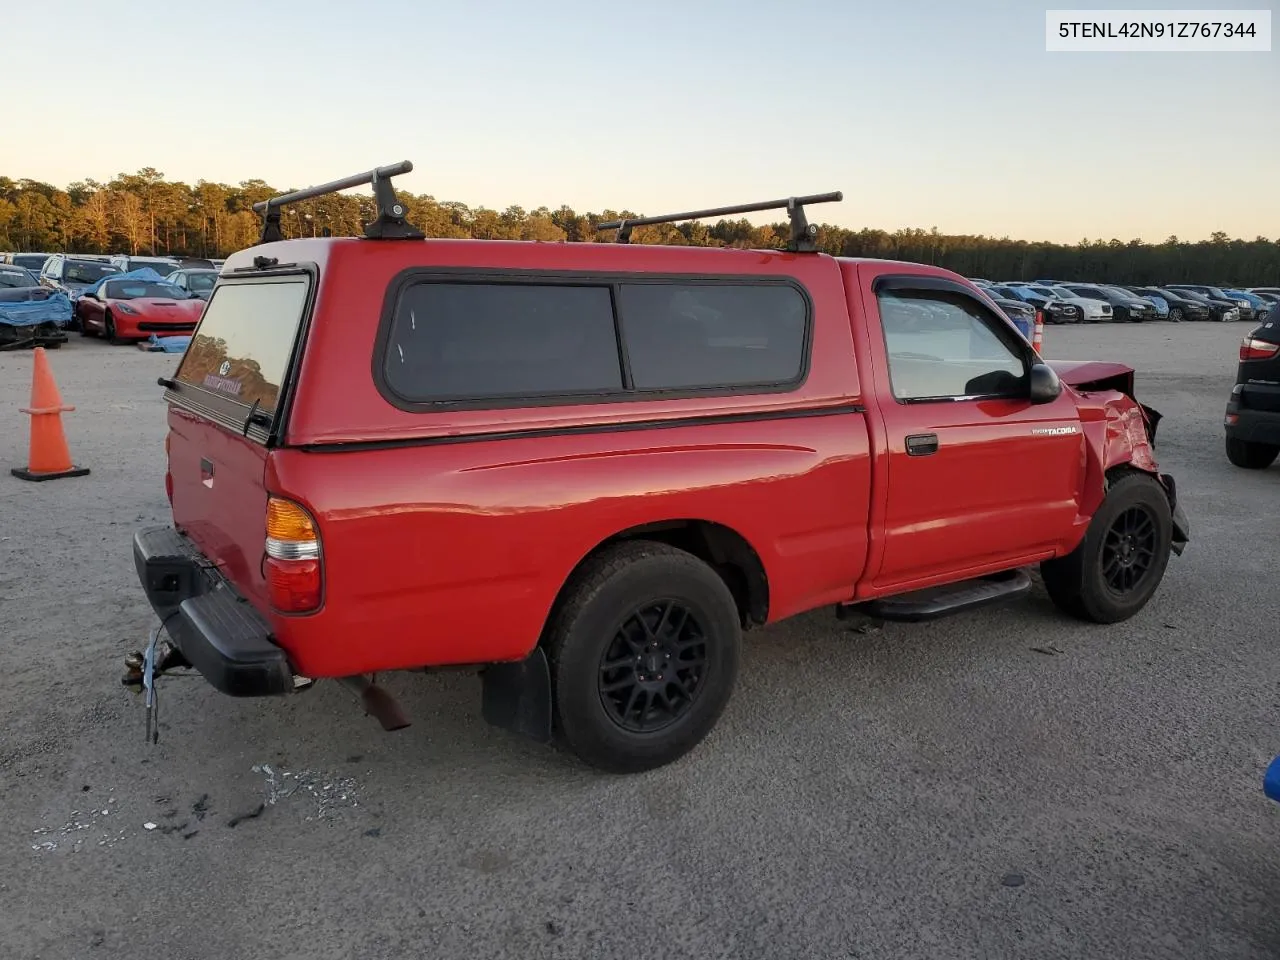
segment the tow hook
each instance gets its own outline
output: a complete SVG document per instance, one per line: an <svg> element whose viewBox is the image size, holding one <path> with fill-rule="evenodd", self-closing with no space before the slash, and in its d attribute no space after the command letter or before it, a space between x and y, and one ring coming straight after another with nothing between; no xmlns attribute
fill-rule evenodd
<svg viewBox="0 0 1280 960"><path fill-rule="evenodd" d="M339 682L358 695L365 713L377 719L385 731L393 731L410 726L411 722L407 717L399 704L387 689L376 684L375 678L361 674L338 678Z"/></svg>

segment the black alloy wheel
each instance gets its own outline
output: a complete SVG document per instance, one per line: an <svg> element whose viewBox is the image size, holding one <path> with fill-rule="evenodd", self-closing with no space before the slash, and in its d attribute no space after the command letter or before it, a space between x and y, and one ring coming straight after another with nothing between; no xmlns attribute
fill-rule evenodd
<svg viewBox="0 0 1280 960"><path fill-rule="evenodd" d="M1135 504L1122 512L1115 518L1105 536L1102 553L1102 575L1108 587L1118 595L1127 594L1140 585L1143 579L1154 567L1157 543L1156 519L1143 504Z"/></svg>
<svg viewBox="0 0 1280 960"><path fill-rule="evenodd" d="M638 608L625 618L601 658L599 672L599 692L603 706L612 720L626 732L645 734L661 730L681 718L692 706L701 693L707 664L707 642L705 633L695 614L685 604L673 599L664 599Z"/></svg>
<svg viewBox="0 0 1280 960"><path fill-rule="evenodd" d="M1159 587L1168 564L1172 545L1172 506L1163 485L1152 475L1132 468L1114 472L1108 480L1105 497L1081 542L1068 554L1042 562L1041 572L1049 597L1058 608L1074 618L1095 623L1118 623L1139 613Z"/></svg>
<svg viewBox="0 0 1280 960"><path fill-rule="evenodd" d="M683 549L661 542L635 539L603 546L580 564L558 600L543 637L552 684L555 731L578 758L604 771L631 773L657 768L688 753L712 730L731 697L740 661L743 615L725 577L708 563Z"/></svg>

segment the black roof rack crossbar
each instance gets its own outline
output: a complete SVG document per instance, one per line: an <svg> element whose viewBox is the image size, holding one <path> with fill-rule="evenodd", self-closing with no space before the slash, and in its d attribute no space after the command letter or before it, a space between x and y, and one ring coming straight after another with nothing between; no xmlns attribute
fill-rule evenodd
<svg viewBox="0 0 1280 960"><path fill-rule="evenodd" d="M775 209L787 209L791 229L787 250L791 252L812 252L817 249L816 242L817 226L809 224L803 208L808 204L842 201L842 191L828 193L731 206L659 216L622 219L599 223L597 230L617 229L616 243L630 243L633 228L639 226L705 219Z"/></svg>
<svg viewBox="0 0 1280 960"><path fill-rule="evenodd" d="M263 215L264 220L259 243L284 240L280 227L280 212L282 207L288 204L319 197L364 185L372 185L377 209L377 217L365 226L365 237L372 239L421 239L425 236L422 231L406 222L406 209L398 200L390 182L391 177L412 171L413 165L408 161L381 167L338 180L281 195L253 204L253 211Z"/></svg>

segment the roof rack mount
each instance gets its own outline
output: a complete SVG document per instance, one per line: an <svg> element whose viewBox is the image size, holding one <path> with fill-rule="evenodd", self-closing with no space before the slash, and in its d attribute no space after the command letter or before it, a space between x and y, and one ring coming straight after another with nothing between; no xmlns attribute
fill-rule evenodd
<svg viewBox="0 0 1280 960"><path fill-rule="evenodd" d="M809 223L805 215L804 206L810 204L841 201L844 197L841 191L794 197L784 199L701 210L660 216L621 219L597 224L597 230L614 229L618 231L615 243L630 243L633 228L639 226L697 220L775 209L787 209L791 228L787 251L792 252L813 252L817 250L816 239L818 226Z"/></svg>
<svg viewBox="0 0 1280 960"><path fill-rule="evenodd" d="M364 185L372 185L378 212L376 218L365 226L365 236L370 239L422 239L426 234L406 221L406 208L398 201L389 179L413 170L410 160L381 167L338 180L277 196L253 204L252 209L265 217L259 242L264 243L284 240L280 225L281 208L288 204L319 197Z"/></svg>

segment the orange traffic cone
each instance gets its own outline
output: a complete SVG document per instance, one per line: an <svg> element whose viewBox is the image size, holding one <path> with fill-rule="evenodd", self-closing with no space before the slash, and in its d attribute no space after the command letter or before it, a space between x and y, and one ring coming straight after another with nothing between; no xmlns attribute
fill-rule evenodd
<svg viewBox="0 0 1280 960"><path fill-rule="evenodd" d="M25 480L34 481L88 475L90 470L73 466L61 420L61 413L75 410L74 406L64 405L54 379L43 347L35 347L34 352L34 366L30 408L22 408L20 412L31 415L29 462L26 468L12 468L11 474Z"/></svg>

